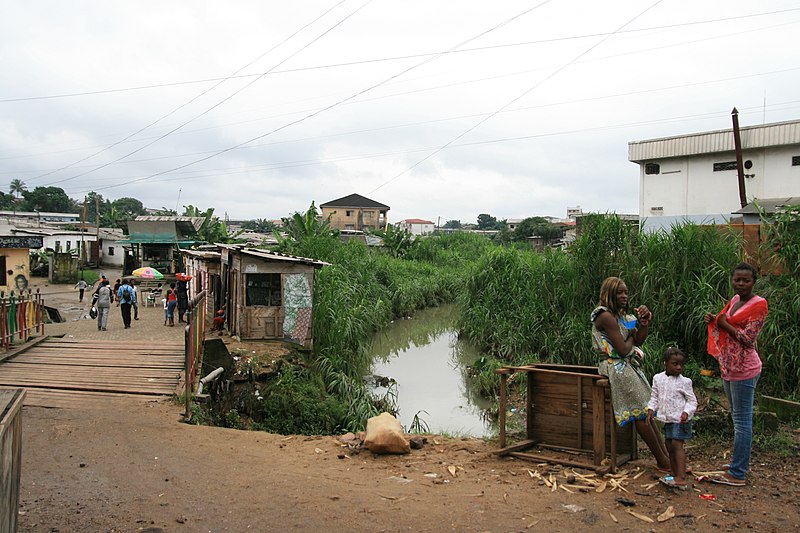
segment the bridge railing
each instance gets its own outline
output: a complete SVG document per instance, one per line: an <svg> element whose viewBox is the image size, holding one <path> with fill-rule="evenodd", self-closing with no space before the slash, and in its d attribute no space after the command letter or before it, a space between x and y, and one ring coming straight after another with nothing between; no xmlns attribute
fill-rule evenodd
<svg viewBox="0 0 800 533"><path fill-rule="evenodd" d="M185 420L190 421L191 414L192 393L197 376L198 367L202 359L206 328L206 291L204 290L190 300L185 331Z"/></svg>
<svg viewBox="0 0 800 533"><path fill-rule="evenodd" d="M7 296L4 292L0 292L0 348L8 350L16 341L25 342L34 332L44 334L44 327L45 311L43 295L37 290L34 294L30 289L17 294L12 290Z"/></svg>

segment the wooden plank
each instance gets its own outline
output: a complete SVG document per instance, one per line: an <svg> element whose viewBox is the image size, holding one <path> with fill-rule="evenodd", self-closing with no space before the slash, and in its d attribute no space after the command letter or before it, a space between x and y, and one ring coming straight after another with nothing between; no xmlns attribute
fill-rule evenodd
<svg viewBox="0 0 800 533"><path fill-rule="evenodd" d="M527 449L536 445L537 443L531 440L525 440L510 446L505 447L495 452L496 454L501 456Z"/></svg>
<svg viewBox="0 0 800 533"><path fill-rule="evenodd" d="M606 451L605 428L605 389L601 387L597 386L593 388L592 395L593 429L593 439L594 465L600 465L605 456Z"/></svg>
<svg viewBox="0 0 800 533"><path fill-rule="evenodd" d="M506 420L507 398L507 389L508 373L501 373L500 395L499 416L499 444L501 449L506 447Z"/></svg>
<svg viewBox="0 0 800 533"><path fill-rule="evenodd" d="M531 454L520 452L513 452L508 455L518 458L536 462L545 462L563 465L572 467L598 471L605 469L605 467L598 467L588 462L576 461L564 459L558 457L536 454Z"/></svg>

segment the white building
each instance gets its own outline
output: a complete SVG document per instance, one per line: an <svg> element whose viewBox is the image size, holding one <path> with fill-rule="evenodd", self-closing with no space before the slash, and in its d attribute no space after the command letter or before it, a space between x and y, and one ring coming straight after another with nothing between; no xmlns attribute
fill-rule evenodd
<svg viewBox="0 0 800 533"><path fill-rule="evenodd" d="M124 238L123 230L116 228L99 228L98 235L100 240L99 249L99 263L106 266L124 267L125 251L124 246L116 242Z"/></svg>
<svg viewBox="0 0 800 533"><path fill-rule="evenodd" d="M432 234L435 226L433 222L431 221L420 219L406 219L397 223L398 228L407 230L413 235L425 235Z"/></svg>
<svg viewBox="0 0 800 533"><path fill-rule="evenodd" d="M647 229L667 228L675 223L686 220L698 223L725 223L741 208L733 133L732 129L721 130L672 137L629 142L629 160L640 165L640 188L639 215ZM740 133L744 166L746 199L749 203L755 199L800 196L800 120L740 127Z"/></svg>

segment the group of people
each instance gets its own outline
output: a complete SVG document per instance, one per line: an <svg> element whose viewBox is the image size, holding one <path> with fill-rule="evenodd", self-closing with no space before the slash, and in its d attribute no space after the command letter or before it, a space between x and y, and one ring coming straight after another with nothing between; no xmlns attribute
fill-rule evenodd
<svg viewBox="0 0 800 533"><path fill-rule="evenodd" d="M97 328L101 331L106 331L110 312L111 304L115 302L120 309L124 327L126 329L130 328L132 319L139 320L138 293L134 280L118 279L112 289L109 279L102 275L94 294L92 302L92 309L96 312ZM83 287L80 281L77 286L80 292L81 301L86 287L85 281Z"/></svg>
<svg viewBox="0 0 800 533"><path fill-rule="evenodd" d="M96 313L97 325L98 330L107 331L110 308L113 303L120 307L124 328L131 328L131 320L139 320L139 293L134 279L117 279L113 287L105 276L101 276L92 299L92 316ZM170 284L168 289L163 294L162 301L165 317L164 325L175 326L176 307L179 322L185 322L185 318L189 309L188 284L190 277L186 277ZM79 301L82 302L86 290L89 286L84 280L80 280L75 287L79 292ZM163 293L162 284L150 290L150 296L154 301Z"/></svg>
<svg viewBox="0 0 800 533"><path fill-rule="evenodd" d="M654 376L652 384L648 382L640 367L644 356L640 347L646 339L653 314L644 304L630 310L628 288L622 279L610 276L602 283L599 304L591 314L593 347L602 358L598 365L599 373L609 378L615 421L620 427L632 423L654 456L658 469L668 475L659 478L663 484L680 489L688 489L684 442L692 438L691 420L698 406L691 380L682 375L686 355L676 347L668 348L663 355L664 371ZM718 314L705 314L704 319L708 329L707 351L717 359L734 426L734 438L731 461L723 467L724 473L708 478L713 483L744 487L750 461L754 396L762 365L756 343L768 313L767 301L753 292L757 276L756 268L746 263L741 263L733 270L732 281L735 294ZM664 441L657 430L654 419L663 423Z"/></svg>

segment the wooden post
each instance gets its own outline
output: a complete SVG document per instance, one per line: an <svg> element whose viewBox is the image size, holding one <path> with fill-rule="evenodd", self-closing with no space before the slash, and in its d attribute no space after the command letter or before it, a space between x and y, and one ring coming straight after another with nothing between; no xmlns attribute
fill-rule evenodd
<svg viewBox="0 0 800 533"><path fill-rule="evenodd" d="M605 390L601 382L605 381L607 384L607 380L596 380L592 392L593 431L593 439L594 465L600 465L605 456L606 449L605 444Z"/></svg>
<svg viewBox="0 0 800 533"><path fill-rule="evenodd" d="M506 421L507 399L507 390L508 372L501 369L500 399L499 410L499 446L503 449L506 445Z"/></svg>
<svg viewBox="0 0 800 533"><path fill-rule="evenodd" d="M534 373L530 371L526 372L527 378L526 410L526 438L531 441L534 437L534 410L533 401L534 379Z"/></svg>
<svg viewBox="0 0 800 533"><path fill-rule="evenodd" d="M616 473L617 463L617 439L616 428L617 426L614 414L613 405L610 401L609 404L609 423L610 445L611 462L610 463L610 471L612 474Z"/></svg>
<svg viewBox="0 0 800 533"><path fill-rule="evenodd" d="M577 381L578 388L577 393L577 449L582 449L582 443L583 421L582 423L583 415L583 411L582 384L583 380L581 376L578 376Z"/></svg>

